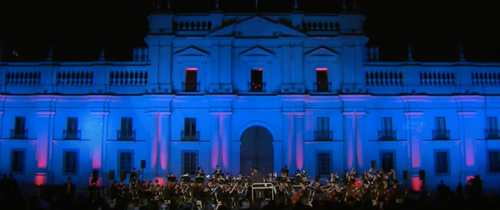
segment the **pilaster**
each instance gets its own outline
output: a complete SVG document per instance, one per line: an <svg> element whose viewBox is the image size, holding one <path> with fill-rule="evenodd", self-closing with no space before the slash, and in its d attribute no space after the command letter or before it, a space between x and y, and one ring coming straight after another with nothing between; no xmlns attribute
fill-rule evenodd
<svg viewBox="0 0 500 210"><path fill-rule="evenodd" d="M172 42L171 37L167 39L162 41L159 46L158 53L158 68L159 88L163 90L165 90L161 92L171 93L172 91L172 85L171 87L172 79L171 77L172 73L172 66L173 68L172 61Z"/></svg>
<svg viewBox="0 0 500 210"><path fill-rule="evenodd" d="M354 167L355 165L356 152L355 147L355 142L356 138L355 131L355 119L356 117L353 112L345 112L343 113L344 117L344 146L345 160L345 164L344 168L347 170Z"/></svg>
<svg viewBox="0 0 500 210"><path fill-rule="evenodd" d="M364 112L356 112L356 122L355 126L356 138L356 162L357 160L356 170L359 171L367 170L371 167L363 163L367 163L364 158L363 154L365 154L364 152L364 148L367 144L362 141L365 141L366 143L365 138L365 131L367 127L365 125L366 117L366 113Z"/></svg>
<svg viewBox="0 0 500 210"><path fill-rule="evenodd" d="M227 172L232 170L231 169L230 149L231 145L230 146L231 138L231 117L232 113L230 112L221 112L219 117L220 121L219 128L220 126L220 131L222 162L222 169Z"/></svg>
<svg viewBox="0 0 500 210"><path fill-rule="evenodd" d="M406 123L405 127L406 131L406 135L409 142L407 145L407 150L409 158L407 164L409 167L408 171L409 171L411 177L418 176L419 171L422 166L421 147L421 134L424 124L422 118L423 112L404 112Z"/></svg>
<svg viewBox="0 0 500 210"><path fill-rule="evenodd" d="M36 174L45 174L47 182L52 183L51 177L52 169L52 128L53 128L55 112L53 111L37 111L37 144L36 151L37 169Z"/></svg>
<svg viewBox="0 0 500 210"><path fill-rule="evenodd" d="M91 140L91 154L92 170L99 170L100 180L108 180L103 174L107 174L107 160L106 156L107 146L108 121L109 112L105 111L91 111L90 113L92 117L92 125L94 125Z"/></svg>
<svg viewBox="0 0 500 210"><path fill-rule="evenodd" d="M170 146L171 138L171 130L170 132L171 124L171 112L159 112L159 134L158 132L159 138L159 148L160 152L158 158L160 163L158 172L160 177L165 177L171 172L171 168L170 164L171 160L171 144Z"/></svg>
<svg viewBox="0 0 500 210"><path fill-rule="evenodd" d="M296 165L296 169L300 170L304 170L304 147L304 113L294 113L295 123L295 157L296 157L295 161Z"/></svg>
<svg viewBox="0 0 500 210"><path fill-rule="evenodd" d="M4 111L2 110L0 110L0 133L0 137L4 136L3 135L3 131L2 133L3 129L2 130L1 128L3 128L3 117Z"/></svg>
<svg viewBox="0 0 500 210"><path fill-rule="evenodd" d="M480 129L475 122L475 118L476 112L474 111L460 111L457 112L459 119L459 126L461 146L461 152L464 156L461 160L461 164L462 172L460 175L460 180L464 181L467 176L475 175L473 173L479 171L475 163L476 159L475 155L476 147L473 131L476 131Z"/></svg>
<svg viewBox="0 0 500 210"><path fill-rule="evenodd" d="M219 51L220 47L218 42L214 43L212 43L211 47L211 51L210 58L212 62L211 63L211 68L207 69L209 79L208 84L211 85L217 85L220 83L219 80L219 71L221 71L220 64L225 61L224 59L220 59L221 55L220 57Z"/></svg>
<svg viewBox="0 0 500 210"><path fill-rule="evenodd" d="M215 170L215 169L220 163L221 155L221 151L219 150L220 146L219 127L219 113L210 113L210 138L211 146L210 163L211 169L212 170L207 173L210 173Z"/></svg>
<svg viewBox="0 0 500 210"><path fill-rule="evenodd" d="M292 161L294 158L294 153L293 134L294 133L293 128L293 114L289 112L283 112L282 114L283 120L282 118L283 126L282 124L283 137L283 141L282 148L284 152L283 153L284 156L283 159L284 160L282 165L284 165L288 166L289 170L292 171L294 170L292 163Z"/></svg>

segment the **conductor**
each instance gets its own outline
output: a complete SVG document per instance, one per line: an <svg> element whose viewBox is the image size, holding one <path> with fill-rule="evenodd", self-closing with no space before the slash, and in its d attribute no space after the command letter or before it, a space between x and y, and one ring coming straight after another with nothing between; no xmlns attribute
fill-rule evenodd
<svg viewBox="0 0 500 210"><path fill-rule="evenodd" d="M253 169L253 174L252 178L254 182L263 182L263 178L261 172L259 171L258 170L255 166Z"/></svg>

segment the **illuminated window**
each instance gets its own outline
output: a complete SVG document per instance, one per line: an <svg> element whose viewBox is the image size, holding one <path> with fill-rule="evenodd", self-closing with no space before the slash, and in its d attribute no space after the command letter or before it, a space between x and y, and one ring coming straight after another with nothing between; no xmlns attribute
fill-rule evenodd
<svg viewBox="0 0 500 210"><path fill-rule="evenodd" d="M198 152L196 151L182 151L181 154L182 155L181 158L182 164L181 162L182 168L182 173L188 173L191 175L195 174L198 164Z"/></svg>
<svg viewBox="0 0 500 210"><path fill-rule="evenodd" d="M315 85L316 91L321 92L328 92L330 88L329 87L330 83L328 81L328 69L326 68L316 68L316 80Z"/></svg>
<svg viewBox="0 0 500 210"><path fill-rule="evenodd" d="M500 151L489 151L488 154L489 168L489 172L500 172Z"/></svg>
<svg viewBox="0 0 500 210"><path fill-rule="evenodd" d="M450 172L449 152L450 151L444 150L438 150L440 151L435 151L435 171L436 175L448 175Z"/></svg>
<svg viewBox="0 0 500 210"><path fill-rule="evenodd" d="M117 139L120 140L135 140L135 133L133 130L133 122L132 118L128 117L124 117L122 118L121 119L121 123L120 128L122 129L118 131L118 135Z"/></svg>
<svg viewBox="0 0 500 210"><path fill-rule="evenodd" d="M11 172L16 173L24 173L25 171L25 165L26 161L25 154L25 150L23 149L13 149L11 152Z"/></svg>
<svg viewBox="0 0 500 210"><path fill-rule="evenodd" d="M251 74L250 91L252 91L259 92L264 90L263 76L263 70L260 68L255 68L251 70Z"/></svg>
<svg viewBox="0 0 500 210"><path fill-rule="evenodd" d="M393 151L380 151L380 165L382 169L386 172L388 172L391 170L396 170L395 167L395 152Z"/></svg>
<svg viewBox="0 0 500 210"><path fill-rule="evenodd" d="M78 152L76 151L65 150L64 152L63 150L63 173L66 174L77 174L78 168Z"/></svg>
<svg viewBox="0 0 500 210"><path fill-rule="evenodd" d="M316 154L317 174L322 176L323 175L329 175L332 171L332 156L331 152L325 151L321 151L316 153Z"/></svg>
<svg viewBox="0 0 500 210"><path fill-rule="evenodd" d="M186 68L185 73L185 83L183 84L184 88L184 91L189 92L195 92L199 91L199 84L197 80L197 68Z"/></svg>
<svg viewBox="0 0 500 210"><path fill-rule="evenodd" d="M78 130L78 118L74 117L68 117L67 120L66 130L63 131L64 137L66 139L80 139L80 134Z"/></svg>
<svg viewBox="0 0 500 210"><path fill-rule="evenodd" d="M131 173L133 168L133 158L134 154L133 151L118 151L118 170L120 173Z"/></svg>
<svg viewBox="0 0 500 210"><path fill-rule="evenodd" d="M26 119L25 117L21 117L17 116L16 115L14 124L14 128L15 129L11 130L11 138L14 139L26 139L27 137L26 123Z"/></svg>

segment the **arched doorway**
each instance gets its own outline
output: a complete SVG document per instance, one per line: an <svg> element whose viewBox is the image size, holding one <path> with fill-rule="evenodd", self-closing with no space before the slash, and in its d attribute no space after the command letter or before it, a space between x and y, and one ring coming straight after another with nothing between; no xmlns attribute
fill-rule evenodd
<svg viewBox="0 0 500 210"><path fill-rule="evenodd" d="M251 168L257 167L264 177L268 173L273 173L274 161L273 136L266 128L259 126L252 126L244 131L241 137L240 158L240 172L245 176L250 175Z"/></svg>

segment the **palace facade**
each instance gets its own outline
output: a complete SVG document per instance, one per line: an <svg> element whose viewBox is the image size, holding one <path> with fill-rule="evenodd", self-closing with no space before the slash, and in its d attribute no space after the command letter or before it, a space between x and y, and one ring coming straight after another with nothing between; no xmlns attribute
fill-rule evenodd
<svg viewBox="0 0 500 210"><path fill-rule="evenodd" d="M145 39L147 47L134 49L134 60L129 62L106 61L103 53L100 60L93 62L56 62L50 53L46 62L0 62L1 86L0 129L0 173L12 173L20 183L51 184L64 183L66 177L73 177L74 182L85 185L96 169L101 183L112 173L117 181L122 172L128 173L134 168L142 169L144 179L161 178L171 172L178 176L183 173L193 173L199 165L209 174L219 165L223 171L233 174L248 173L251 167L257 167L264 172L279 172L285 164L292 170L307 170L312 177L346 169L367 170L375 163L379 167L396 170L398 178L403 180L403 170L409 173L409 183L415 190L420 187L419 174L424 170L428 186L432 188L442 180L453 187L474 175L481 175L487 190L499 190L500 166L500 136L497 119L500 115L500 98L496 95L500 89L500 63L469 63L461 55L457 62L432 63L413 61L410 50L407 62L379 62L377 48L365 47L368 40L362 29L364 17L356 12L324 15L294 13L286 14L175 14L166 12L149 15L150 33Z"/></svg>

